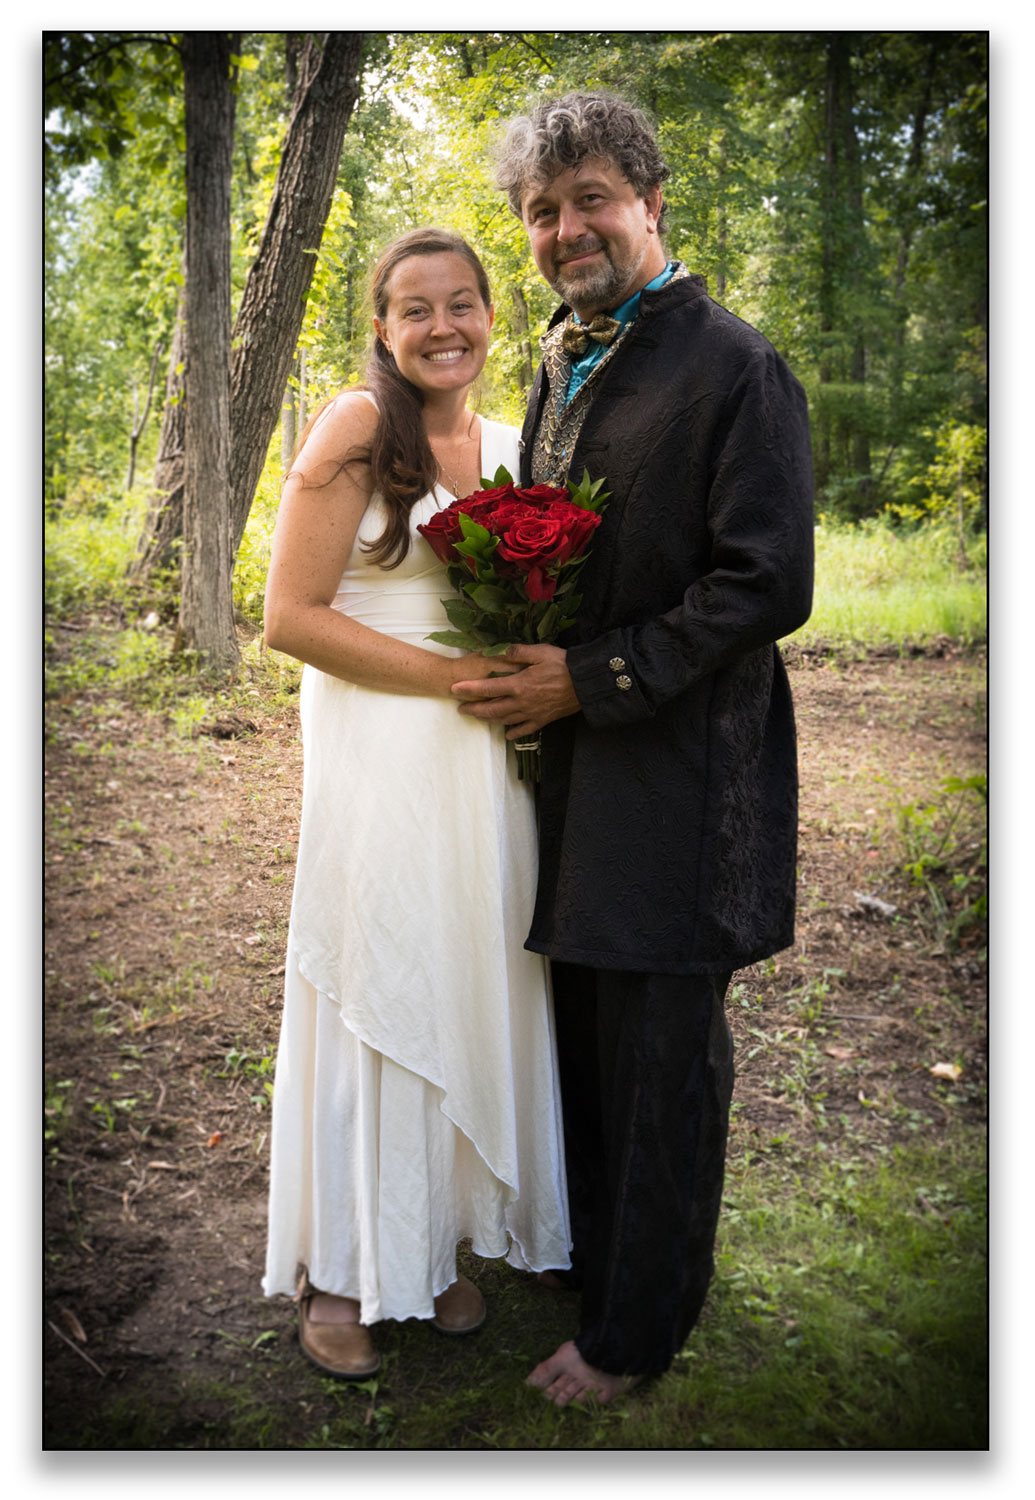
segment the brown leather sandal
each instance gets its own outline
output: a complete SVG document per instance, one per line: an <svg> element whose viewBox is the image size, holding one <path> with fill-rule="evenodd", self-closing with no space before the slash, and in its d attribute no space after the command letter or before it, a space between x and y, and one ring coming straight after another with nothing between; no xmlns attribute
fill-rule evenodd
<svg viewBox="0 0 1035 1500"><path fill-rule="evenodd" d="M459 1335L473 1332L482 1326L486 1317L486 1307L484 1298L476 1286L465 1276L460 1274L455 1282L434 1300L435 1316L430 1320L433 1327L446 1334Z"/></svg>
<svg viewBox="0 0 1035 1500"><path fill-rule="evenodd" d="M361 1380L373 1375L380 1369L381 1359L374 1346L368 1326L358 1323L314 1323L309 1316L311 1299L318 1292L303 1275L297 1295L299 1310L298 1338L302 1351L311 1362L325 1372L346 1380Z"/></svg>

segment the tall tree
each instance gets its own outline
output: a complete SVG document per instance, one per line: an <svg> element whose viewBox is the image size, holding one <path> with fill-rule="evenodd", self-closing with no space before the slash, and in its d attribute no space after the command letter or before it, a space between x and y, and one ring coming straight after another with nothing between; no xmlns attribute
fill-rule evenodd
<svg viewBox="0 0 1035 1500"><path fill-rule="evenodd" d="M230 428L230 210L234 101L231 59L240 52L240 36L222 32L185 32L181 44L184 80L187 208L185 321L186 381L183 507L184 540L177 650L198 652L206 668L221 670L234 666L239 658L234 621L231 581L233 556L229 504L231 451Z"/></svg>
<svg viewBox="0 0 1035 1500"><path fill-rule="evenodd" d="M358 95L363 33L334 32L308 38L297 63L298 81L271 202L258 250L249 270L232 337L230 514L232 553L236 553L280 411L334 187L345 132ZM162 469L164 494L149 516L134 568L140 576L168 563L181 528L182 489L177 480L179 464L174 425L169 426L170 449L160 446L156 468Z"/></svg>
<svg viewBox="0 0 1035 1500"><path fill-rule="evenodd" d="M249 272L233 333L231 518L234 551L239 544L280 410L305 312L306 301L333 193L344 136L358 95L363 33L330 32L321 38L310 37L299 59L296 95L265 228L256 258Z"/></svg>

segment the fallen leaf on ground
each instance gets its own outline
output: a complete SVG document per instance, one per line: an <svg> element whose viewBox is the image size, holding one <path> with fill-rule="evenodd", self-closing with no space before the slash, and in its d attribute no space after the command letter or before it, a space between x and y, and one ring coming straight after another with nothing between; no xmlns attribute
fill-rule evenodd
<svg viewBox="0 0 1035 1500"><path fill-rule="evenodd" d="M826 1054L839 1061L847 1060L855 1055L855 1049L846 1047L833 1046L829 1046L824 1049Z"/></svg>
<svg viewBox="0 0 1035 1500"><path fill-rule="evenodd" d="M932 1076L954 1082L958 1080L962 1073L962 1068L954 1063L939 1063L930 1067L929 1071Z"/></svg>
<svg viewBox="0 0 1035 1500"><path fill-rule="evenodd" d="M67 1330L79 1341L83 1343L87 1342L87 1336L76 1314L71 1310L61 1306L58 1310L59 1318Z"/></svg>
<svg viewBox="0 0 1035 1500"><path fill-rule="evenodd" d="M222 1131L215 1131L209 1138L206 1144L210 1148L219 1144L222 1140Z"/></svg>

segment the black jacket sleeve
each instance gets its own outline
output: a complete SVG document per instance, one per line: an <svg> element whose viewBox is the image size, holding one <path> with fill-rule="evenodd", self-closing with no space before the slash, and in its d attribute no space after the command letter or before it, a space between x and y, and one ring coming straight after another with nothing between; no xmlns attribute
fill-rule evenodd
<svg viewBox="0 0 1035 1500"><path fill-rule="evenodd" d="M651 716L663 705L747 653L790 634L808 619L812 604L814 528L812 460L806 402L802 387L769 345L753 350L729 389L709 440L705 505L710 546L709 570L689 582L681 601L639 626L613 629L568 650L567 663L586 721L597 728L630 724ZM669 496L661 511L672 516L674 505L695 503L693 497ZM664 534L655 543L665 546Z"/></svg>

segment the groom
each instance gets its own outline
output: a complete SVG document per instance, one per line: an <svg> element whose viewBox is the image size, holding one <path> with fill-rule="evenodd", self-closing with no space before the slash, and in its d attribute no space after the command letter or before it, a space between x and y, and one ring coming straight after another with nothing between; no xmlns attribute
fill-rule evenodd
<svg viewBox="0 0 1035 1500"><path fill-rule="evenodd" d="M708 298L703 282L664 252L666 164L644 116L612 96L572 93L512 123L499 162L499 182L524 226L538 270L563 300L547 333L522 435L522 483L561 485L588 470L611 494L580 581L582 605L564 646L511 647L517 674L456 686L463 712L506 724L509 739L542 731L539 886L528 947L552 959L573 1238L572 1271L556 1277L581 1291L579 1330L528 1377L560 1406L591 1393L604 1402L641 1377L666 1370L699 1316L711 1275L733 1081L732 1042L723 1007L731 973L793 942L797 816L796 744L790 689L776 643L808 618L812 588L812 472L806 405L801 388L765 338Z"/></svg>

